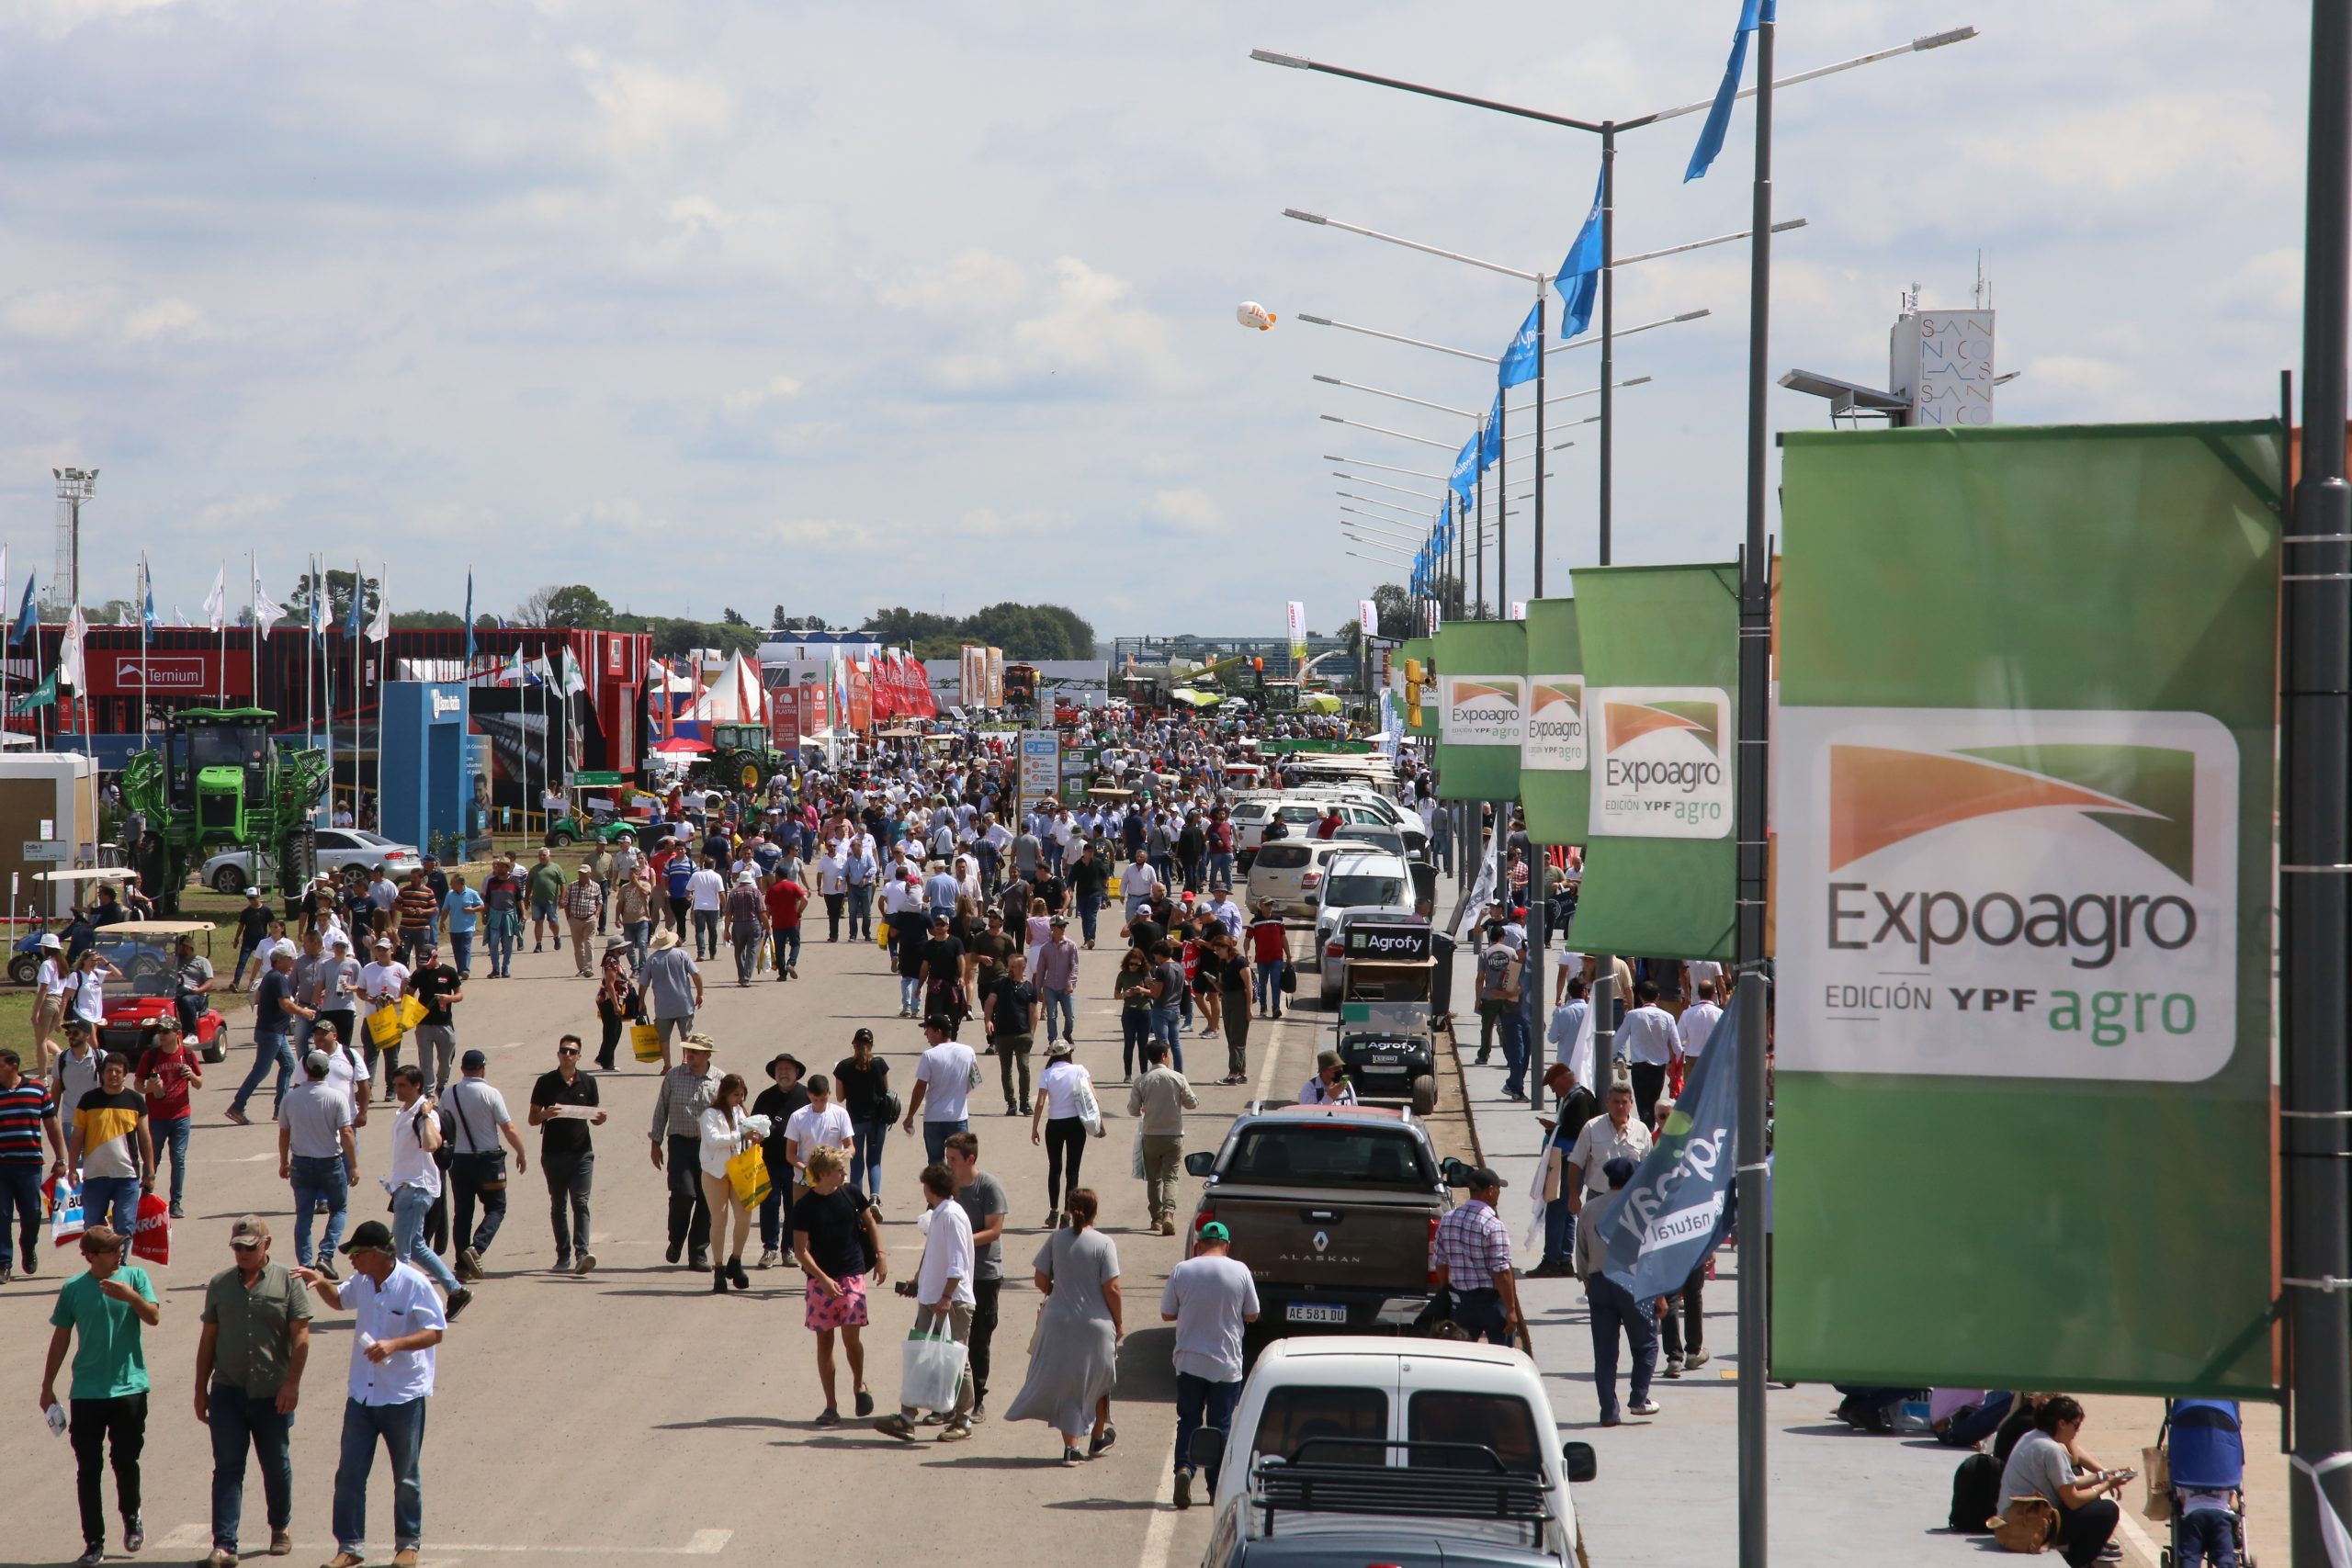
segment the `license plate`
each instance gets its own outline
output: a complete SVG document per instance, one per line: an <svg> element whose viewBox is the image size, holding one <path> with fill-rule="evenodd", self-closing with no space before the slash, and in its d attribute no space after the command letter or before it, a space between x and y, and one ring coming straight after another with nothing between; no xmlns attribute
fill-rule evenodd
<svg viewBox="0 0 2352 1568"><path fill-rule="evenodd" d="M1321 1324L1345 1325L1347 1320L1347 1309L1342 1305L1293 1303L1286 1304L1285 1320L1291 1323Z"/></svg>

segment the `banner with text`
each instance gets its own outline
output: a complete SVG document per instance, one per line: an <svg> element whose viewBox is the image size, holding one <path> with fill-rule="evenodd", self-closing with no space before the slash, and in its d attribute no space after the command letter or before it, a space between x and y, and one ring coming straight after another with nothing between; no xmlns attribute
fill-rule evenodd
<svg viewBox="0 0 2352 1568"><path fill-rule="evenodd" d="M1525 693L1525 628L1520 622L1447 622L1436 637L1439 740L1437 761L1439 796L1444 800L1514 800L1518 797Z"/></svg>
<svg viewBox="0 0 2352 1568"><path fill-rule="evenodd" d="M1785 439L1779 730L1774 739L1778 971L1773 1376L1808 1381L2266 1397L2273 1386L2271 950L2279 438L2273 423L1790 434Z"/></svg>
<svg viewBox="0 0 2352 1568"><path fill-rule="evenodd" d="M1529 604L1526 620L1527 705L1521 744L1521 794L1531 841L1545 845L1586 843L1589 832L1590 772L1587 703L1575 599L1541 599Z"/></svg>
<svg viewBox="0 0 2352 1568"><path fill-rule="evenodd" d="M1408 699L1410 694L1402 682L1402 671L1408 661L1419 662L1425 676L1419 710L1408 708L1405 715L1407 733L1418 737L1433 738L1438 735L1437 683L1433 675L1436 643L1433 637L1408 638L1401 644L1396 668L1399 672L1401 699Z"/></svg>
<svg viewBox="0 0 2352 1568"><path fill-rule="evenodd" d="M1287 601L1287 627L1294 674L1297 673L1307 659L1307 632L1306 614L1302 601Z"/></svg>
<svg viewBox="0 0 2352 1568"><path fill-rule="evenodd" d="M1618 955L1729 960L1735 924L1736 851L1732 829L1736 744L1737 568L1727 565L1580 568L1574 572L1577 634L1590 735L1584 868L1574 932L1579 950Z"/></svg>

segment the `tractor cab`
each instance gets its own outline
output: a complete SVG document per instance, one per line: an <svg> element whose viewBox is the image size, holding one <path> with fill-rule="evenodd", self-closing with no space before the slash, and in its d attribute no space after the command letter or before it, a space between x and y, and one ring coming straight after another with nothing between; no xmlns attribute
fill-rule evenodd
<svg viewBox="0 0 2352 1568"><path fill-rule="evenodd" d="M193 811L202 848L248 841L250 808L266 802L271 755L270 716L266 710L215 710L182 715L180 726L165 733L165 783L174 807Z"/></svg>

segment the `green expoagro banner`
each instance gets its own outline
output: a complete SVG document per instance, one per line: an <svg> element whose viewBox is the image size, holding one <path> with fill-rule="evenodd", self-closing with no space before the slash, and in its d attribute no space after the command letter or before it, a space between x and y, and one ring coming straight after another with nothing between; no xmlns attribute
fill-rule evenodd
<svg viewBox="0 0 2352 1568"><path fill-rule="evenodd" d="M1407 733L1416 736L1435 738L1437 731L1434 681L1424 689L1422 706L1419 712L1406 712ZM1433 667L1436 642L1432 637L1406 638L1401 644L1392 667L1401 672L1408 660L1419 660L1426 672ZM1405 692L1405 688L1400 681L1399 692Z"/></svg>
<svg viewBox="0 0 2352 1568"><path fill-rule="evenodd" d="M1529 603L1525 625L1528 694L1521 746L1521 793L1532 842L1547 845L1585 843L1589 833L1589 737L1576 600L1541 599Z"/></svg>
<svg viewBox="0 0 2352 1568"><path fill-rule="evenodd" d="M1525 693L1525 638L1523 623L1508 621L1454 622L1442 626L1435 640L1440 740L1437 750L1438 794L1442 800L1513 800L1518 797Z"/></svg>
<svg viewBox="0 0 2352 1568"><path fill-rule="evenodd" d="M1773 1376L1806 1381L2264 1397L2272 1381L2270 962L2278 440L2276 425L2246 423L1790 434L1785 437L1779 712L1774 740L1777 1089Z"/></svg>
<svg viewBox="0 0 2352 1568"><path fill-rule="evenodd" d="M1736 880L1733 790L1736 744L1737 568L1732 565L1579 568L1574 573L1578 643L1589 732L1585 867L1573 933L1578 950L1612 954L1725 960L1731 956Z"/></svg>

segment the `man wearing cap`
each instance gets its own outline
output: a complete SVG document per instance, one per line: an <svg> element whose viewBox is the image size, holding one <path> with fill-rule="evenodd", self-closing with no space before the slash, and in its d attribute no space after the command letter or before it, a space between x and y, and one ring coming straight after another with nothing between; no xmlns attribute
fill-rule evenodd
<svg viewBox="0 0 2352 1568"><path fill-rule="evenodd" d="M1163 1322L1175 1324L1173 1359L1177 1378L1174 1502L1179 1508L1189 1508L1194 1472L1190 1454L1193 1434L1204 1426L1222 1434L1227 1432L1244 1374L1244 1327L1258 1319L1261 1306L1248 1266L1230 1257L1230 1232L1223 1223L1212 1221L1200 1227L1193 1256L1177 1264L1165 1281L1160 1308ZM1215 1495L1219 1470L1211 1464L1206 1477L1208 1493Z"/></svg>
<svg viewBox="0 0 2352 1568"><path fill-rule="evenodd" d="M502 853L493 857L492 871L481 888L484 905L483 922L490 964L490 978L511 977L511 963L514 948L519 940L527 897L525 883L509 856Z"/></svg>
<svg viewBox="0 0 2352 1568"><path fill-rule="evenodd" d="M209 1427L213 1457L211 1528L214 1546L203 1568L234 1568L239 1560L243 1498L248 1449L259 1461L271 1538L269 1554L289 1554L292 1498L290 1429L308 1355L311 1306L308 1286L269 1258L271 1233L264 1219L250 1213L233 1223L230 1235L234 1266L212 1276L206 1288L195 1368L194 1403L197 1418Z"/></svg>
<svg viewBox="0 0 2352 1568"><path fill-rule="evenodd" d="M431 1094L449 1083L458 1044L453 1009L464 999L463 981L457 968L441 961L436 944L429 936L416 948L417 965L408 979L408 987L425 1010L413 1032L417 1051L417 1065L424 1072L426 1091Z"/></svg>
<svg viewBox="0 0 2352 1568"><path fill-rule="evenodd" d="M1044 1006L1048 1044L1058 1039L1075 1040L1074 998L1080 965L1080 949L1068 936L1068 917L1057 912L1048 919L1049 938L1039 947L1033 979L1039 989Z"/></svg>
<svg viewBox="0 0 2352 1568"><path fill-rule="evenodd" d="M462 1078L447 1088L442 1097L452 1121L452 1153L448 1174L454 1193L458 1276L461 1280L477 1281L484 1278L480 1262L503 1222L506 1206L505 1151L499 1147L501 1138L513 1148L517 1175L527 1173L527 1159L520 1135L500 1090L486 1081L487 1055L478 1049L469 1049L461 1059ZM482 1207L480 1226L475 1225L476 1201Z"/></svg>
<svg viewBox="0 0 2352 1568"><path fill-rule="evenodd" d="M1355 1105L1358 1101L1351 1084L1345 1078L1342 1057L1337 1050L1326 1049L1318 1053L1317 1071L1301 1088L1296 1100L1301 1105Z"/></svg>
<svg viewBox="0 0 2352 1568"><path fill-rule="evenodd" d="M271 914L264 904L261 888L249 886L244 891L245 905L237 912L235 919L237 959L232 974L232 991L237 990L244 980L246 966L267 939Z"/></svg>
<svg viewBox="0 0 2352 1568"><path fill-rule="evenodd" d="M295 1247L299 1264L310 1267L315 1259L331 1278L334 1273L331 1259L341 1239L346 1220L349 1190L358 1182L354 1108L346 1096L329 1081L330 1058L326 1051L314 1049L304 1056L305 1081L292 1088L277 1108L279 1177L292 1185L295 1212ZM315 1256L311 1245L311 1216L318 1206L327 1213L323 1235Z"/></svg>
<svg viewBox="0 0 2352 1568"><path fill-rule="evenodd" d="M740 987L749 987L758 964L759 947L767 927L766 907L757 885L757 872L749 866L736 874L724 907L727 934L733 952Z"/></svg>
<svg viewBox="0 0 2352 1568"><path fill-rule="evenodd" d="M54 1328L46 1357L38 1404L45 1410L57 1404L53 1388L69 1347L75 1348L69 1393L71 1442L76 1463L76 1491L85 1550L76 1568L93 1568L104 1560L105 1529L101 1483L109 1448L126 1551L136 1553L145 1543L141 1514L141 1457L145 1434L150 1381L144 1359L142 1328L160 1325L160 1303L146 1270L123 1261L128 1236L101 1224L85 1230L79 1242L87 1270L62 1284L49 1320Z"/></svg>
<svg viewBox="0 0 2352 1568"><path fill-rule="evenodd" d="M594 977L589 938L595 935L605 909L605 891L597 879L593 863L585 860L579 864L575 879L562 890L560 904L571 938L577 975L581 977Z"/></svg>
<svg viewBox="0 0 2352 1568"><path fill-rule="evenodd" d="M712 1103L720 1078L711 1064L716 1045L707 1036L689 1033L680 1041L682 1064L665 1070L655 1095L650 1128L650 1157L657 1169L666 1169L669 1194L667 1262L677 1265L683 1252L688 1253L688 1267L698 1272L707 1270L711 1213L700 1179L700 1116Z"/></svg>
<svg viewBox="0 0 2352 1568"><path fill-rule="evenodd" d="M197 953L193 934L182 934L175 940L173 962L174 978L174 1003L183 1034L192 1036L197 1032L198 1017L206 1005L202 998L220 985L210 961ZM37 1039L46 1035L37 1029Z"/></svg>
<svg viewBox="0 0 2352 1568"><path fill-rule="evenodd" d="M768 1269L781 1260L793 1264L786 1203L796 1199L795 1183L806 1179L797 1175L781 1131L761 1142L763 1161L770 1176L771 1194L761 1205L760 1221L763 1249L757 1267ZM800 1110L811 1103L811 1090L803 1085L806 1066L791 1053L779 1053L765 1065L771 1084L761 1091L750 1109L754 1115L768 1117L772 1129L784 1129ZM805 1149L798 1163L805 1165Z"/></svg>
<svg viewBox="0 0 2352 1568"><path fill-rule="evenodd" d="M1573 1275L1577 1222L1569 1197L1577 1181L1570 1163L1585 1127L1601 1116L1600 1103L1589 1089L1578 1082L1571 1065L1565 1059L1553 1061L1544 1071L1542 1086L1556 1099L1557 1117L1538 1117L1546 1133L1542 1179L1544 1195L1544 1241L1541 1261L1528 1275L1531 1279Z"/></svg>
<svg viewBox="0 0 2352 1568"><path fill-rule="evenodd" d="M528 1123L542 1130L542 1168L549 1197L551 1226L555 1242L557 1271L592 1272L597 1261L590 1244L590 1205L594 1159L590 1128L606 1121L595 1079L579 1071L582 1044L581 1036L568 1032L558 1039L556 1067L539 1077L531 1091Z"/></svg>
<svg viewBox="0 0 2352 1568"><path fill-rule="evenodd" d="M333 1506L333 1526L338 1550L325 1568L360 1568L366 1529L367 1491L379 1438L388 1453L393 1478L393 1568L415 1568L422 1544L423 1517L421 1460L427 1402L434 1392L437 1348L461 1303L453 1296L446 1312L424 1276L396 1255L393 1234L379 1221L362 1222L343 1247L355 1275L343 1284L310 1269L294 1271L329 1309L354 1313L354 1330ZM402 1068L395 1083L413 1087L415 1068Z"/></svg>
<svg viewBox="0 0 2352 1568"><path fill-rule="evenodd" d="M1453 1320L1474 1342L1482 1338L1498 1346L1510 1343L1510 1320L1517 1308L1511 1243L1506 1227L1494 1209L1506 1181L1489 1168L1476 1167L1466 1171L1467 1200L1441 1219L1433 1244L1435 1283L1452 1288L1454 1300Z"/></svg>
<svg viewBox="0 0 2352 1568"><path fill-rule="evenodd" d="M357 1004L363 1012L370 1015L379 1009L398 1003L407 990L411 973L408 965L396 957L392 939L380 934L372 941L372 960L361 967ZM371 1072L382 1080L399 1066L399 1053L405 1034L396 1034L387 1043L379 1043L371 1026L365 1032L365 1048Z"/></svg>

